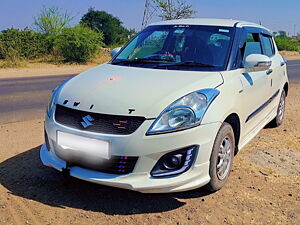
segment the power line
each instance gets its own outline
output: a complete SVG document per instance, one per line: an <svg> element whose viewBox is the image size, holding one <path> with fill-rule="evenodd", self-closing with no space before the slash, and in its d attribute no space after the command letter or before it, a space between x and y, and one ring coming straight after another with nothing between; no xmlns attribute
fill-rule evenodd
<svg viewBox="0 0 300 225"><path fill-rule="evenodd" d="M155 0L146 0L145 5L144 13L143 18L142 25L142 29L146 27L150 22L152 18L155 14L158 9L158 8L155 2L153 1Z"/></svg>
<svg viewBox="0 0 300 225"><path fill-rule="evenodd" d="M160 7L159 6L157 0L146 0L145 2L145 6L143 18L142 25L142 29L146 27L151 21L151 20L155 14L156 14ZM166 3L168 6L168 11L171 12L174 7L174 1L172 0L167 0Z"/></svg>

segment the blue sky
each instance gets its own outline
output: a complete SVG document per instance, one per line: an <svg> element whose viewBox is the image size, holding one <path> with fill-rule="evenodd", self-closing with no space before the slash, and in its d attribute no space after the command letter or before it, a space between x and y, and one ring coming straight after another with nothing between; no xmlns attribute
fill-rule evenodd
<svg viewBox="0 0 300 225"><path fill-rule="evenodd" d="M0 11L0 30L13 27L18 28L31 27L33 23L33 18L44 7L56 6L68 11L76 16L73 22L74 25L79 21L82 15L87 12L89 7L93 7L98 10L103 10L120 18L126 27L131 28L140 29L141 25L145 0L1 0ZM245 20L258 23L260 20L263 25L275 31L280 30L285 30L294 35L294 26L296 26L296 33L300 31L300 0L253 0L249 1L239 0L187 0L187 2L192 4L197 12L196 17L228 18ZM159 18L154 18L153 21L159 20Z"/></svg>

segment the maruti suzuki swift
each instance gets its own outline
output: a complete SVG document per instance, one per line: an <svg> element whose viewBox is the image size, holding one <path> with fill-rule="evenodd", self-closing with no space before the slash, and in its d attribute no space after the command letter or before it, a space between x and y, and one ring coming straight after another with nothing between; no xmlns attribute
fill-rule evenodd
<svg viewBox="0 0 300 225"><path fill-rule="evenodd" d="M160 193L184 191L204 186L214 192L223 187L228 179L235 154L240 150L263 128L268 124L274 127L279 126L284 118L285 102L289 87L285 60L279 53L270 30L259 25L241 21L217 19L184 19L156 23L149 25L122 48L114 49L111 53L113 57L111 61L82 73L60 84L52 93L48 106L45 121L45 142L40 151L40 158L44 165L66 172L71 176L95 183L148 193Z"/></svg>

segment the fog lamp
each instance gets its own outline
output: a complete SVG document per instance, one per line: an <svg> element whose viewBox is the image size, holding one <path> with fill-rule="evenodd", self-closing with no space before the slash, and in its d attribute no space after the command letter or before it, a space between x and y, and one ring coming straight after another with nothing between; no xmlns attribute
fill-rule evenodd
<svg viewBox="0 0 300 225"><path fill-rule="evenodd" d="M180 154L175 154L177 155L171 155L168 157L163 161L163 165L166 169L170 169L170 170L178 168L180 166L182 157L184 155Z"/></svg>
<svg viewBox="0 0 300 225"><path fill-rule="evenodd" d="M190 169L190 168L195 160L195 157L197 153L199 147L197 146L191 146L185 148L168 153L162 156L158 161L153 168L150 174L154 177L161 177L166 176L177 175L185 172Z"/></svg>

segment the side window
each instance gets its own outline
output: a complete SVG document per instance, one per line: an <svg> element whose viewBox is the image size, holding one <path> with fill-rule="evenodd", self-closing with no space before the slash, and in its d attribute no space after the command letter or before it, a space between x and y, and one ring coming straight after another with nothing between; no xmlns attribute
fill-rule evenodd
<svg viewBox="0 0 300 225"><path fill-rule="evenodd" d="M251 54L262 54L262 48L260 40L259 33L251 33L244 30L243 32L243 36L240 41L239 48L236 58L236 67L239 68L243 68L243 64L246 57Z"/></svg>
<svg viewBox="0 0 300 225"><path fill-rule="evenodd" d="M247 36L246 42L244 47L245 49L244 51L243 62L247 56L251 54L262 54L262 49L258 33L248 33Z"/></svg>
<svg viewBox="0 0 300 225"><path fill-rule="evenodd" d="M261 37L263 49L264 51L264 55L271 57L272 56L275 54L274 49L273 42L271 37L269 37L262 35Z"/></svg>

